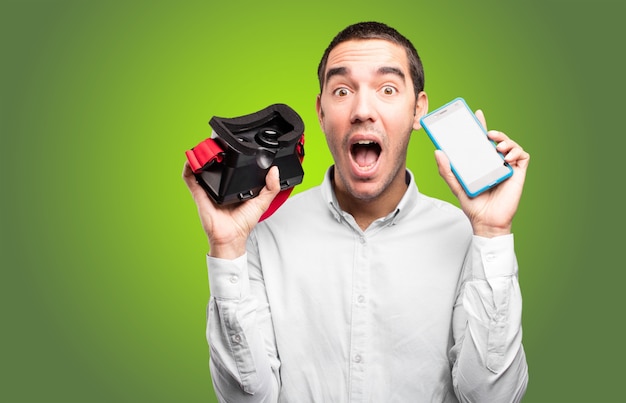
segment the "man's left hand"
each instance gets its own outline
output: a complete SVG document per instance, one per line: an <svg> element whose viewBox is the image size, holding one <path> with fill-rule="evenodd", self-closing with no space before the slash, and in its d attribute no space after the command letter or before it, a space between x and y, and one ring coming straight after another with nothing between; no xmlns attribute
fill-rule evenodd
<svg viewBox="0 0 626 403"><path fill-rule="evenodd" d="M447 157L444 152L436 149L435 154L440 174L447 183L453 193L460 202L462 209L469 219L476 235L490 238L511 233L512 222L520 201L530 157L528 153L519 145L502 132L492 130L488 132L488 137L497 144L496 148L504 156L505 160L513 169L513 175L505 181L473 198L468 197L452 171ZM487 128L483 112L478 110L476 116L483 126Z"/></svg>

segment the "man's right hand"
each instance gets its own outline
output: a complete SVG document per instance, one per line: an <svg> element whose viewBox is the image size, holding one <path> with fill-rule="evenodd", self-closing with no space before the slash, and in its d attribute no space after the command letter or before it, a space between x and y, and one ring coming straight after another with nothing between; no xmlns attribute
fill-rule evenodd
<svg viewBox="0 0 626 403"><path fill-rule="evenodd" d="M266 184L257 197L241 203L220 206L210 199L203 188L198 184L189 164L185 161L182 176L190 191L197 206L199 215L203 228L207 235L210 248L209 255L213 257L228 259L235 259L245 254L247 237L280 190L279 170L276 166L271 168L266 177Z"/></svg>

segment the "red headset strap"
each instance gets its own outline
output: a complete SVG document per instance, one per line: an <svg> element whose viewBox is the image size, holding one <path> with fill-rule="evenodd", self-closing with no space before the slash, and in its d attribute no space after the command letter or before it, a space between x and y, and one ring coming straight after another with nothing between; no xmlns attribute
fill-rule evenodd
<svg viewBox="0 0 626 403"><path fill-rule="evenodd" d="M215 142L213 138L208 138L200 143L195 147L190 150L186 151L186 155L192 170L195 174L199 174L205 166L215 163L222 163L224 152L217 142Z"/></svg>
<svg viewBox="0 0 626 403"><path fill-rule="evenodd" d="M200 143L195 147L190 150L186 151L187 159L194 174L199 174L203 168L216 162L219 163L223 162L224 152L217 142L212 138L208 138ZM271 203L266 211L259 220L260 222L271 216L289 197L293 189L293 187L280 191ZM296 149L300 162L304 160L304 133L298 142Z"/></svg>

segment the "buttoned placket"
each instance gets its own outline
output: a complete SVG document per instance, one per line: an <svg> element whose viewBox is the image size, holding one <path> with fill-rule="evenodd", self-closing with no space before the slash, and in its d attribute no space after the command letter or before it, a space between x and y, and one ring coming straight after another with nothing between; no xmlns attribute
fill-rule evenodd
<svg viewBox="0 0 626 403"><path fill-rule="evenodd" d="M370 226L365 232L362 231L352 216L345 212L337 213L336 219L342 217L345 224L353 231L355 245L352 288L350 345L349 374L350 402L365 402L369 400L366 393L367 383L367 369L369 345L371 334L370 314L368 310L368 302L370 290L370 278L371 266L369 238L373 236L380 230L387 226L393 225L397 210L388 216L375 221Z"/></svg>
<svg viewBox="0 0 626 403"><path fill-rule="evenodd" d="M352 315L350 349L350 402L363 402L368 400L365 394L366 380L366 367L368 358L368 342L370 338L370 330L369 315L367 309L367 305L370 283L370 261L367 235L359 230L355 235L355 249L353 273L352 298Z"/></svg>

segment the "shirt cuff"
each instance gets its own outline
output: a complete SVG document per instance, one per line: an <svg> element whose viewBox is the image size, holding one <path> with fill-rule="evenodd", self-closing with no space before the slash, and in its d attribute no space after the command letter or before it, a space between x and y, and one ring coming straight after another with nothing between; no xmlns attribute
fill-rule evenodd
<svg viewBox="0 0 626 403"><path fill-rule="evenodd" d="M518 269L517 262L514 250L514 239L513 234L500 236L491 238L487 238L474 235L472 243L473 275L474 279L486 280L517 275Z"/></svg>
<svg viewBox="0 0 626 403"><path fill-rule="evenodd" d="M232 300L240 299L244 296L249 294L249 281L247 269L247 253L233 260L212 257L207 254L207 263L209 282L209 288L212 297L219 299L228 299Z"/></svg>

